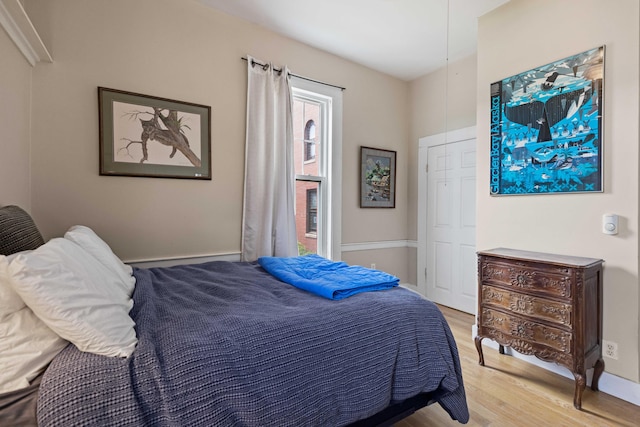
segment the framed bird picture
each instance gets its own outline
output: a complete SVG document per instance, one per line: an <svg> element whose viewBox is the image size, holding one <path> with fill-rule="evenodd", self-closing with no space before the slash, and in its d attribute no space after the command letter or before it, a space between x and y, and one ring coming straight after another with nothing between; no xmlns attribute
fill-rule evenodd
<svg viewBox="0 0 640 427"><path fill-rule="evenodd" d="M491 84L490 91L490 121L491 137L490 170L490 195L502 195L546 194L603 191L602 176L602 127L604 88L604 45L521 73Z"/></svg>

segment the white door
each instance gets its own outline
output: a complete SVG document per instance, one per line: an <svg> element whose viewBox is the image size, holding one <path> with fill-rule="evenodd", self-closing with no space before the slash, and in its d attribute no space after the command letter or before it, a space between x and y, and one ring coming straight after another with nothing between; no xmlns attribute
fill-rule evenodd
<svg viewBox="0 0 640 427"><path fill-rule="evenodd" d="M424 266L424 272L418 272L418 277L424 277L424 282L419 287L429 299L440 304L469 313L475 313L476 307L477 276L476 271L477 267L475 242L476 142L474 132L473 137L465 137L461 134L459 139L454 139L449 136L446 145L443 137L440 141L435 139L420 148L421 154L418 159L421 164L423 185L419 185L420 197L424 200L419 205L419 222L423 222L424 227L418 227L425 233L419 238L424 238L423 251L419 256L425 257L419 267Z"/></svg>

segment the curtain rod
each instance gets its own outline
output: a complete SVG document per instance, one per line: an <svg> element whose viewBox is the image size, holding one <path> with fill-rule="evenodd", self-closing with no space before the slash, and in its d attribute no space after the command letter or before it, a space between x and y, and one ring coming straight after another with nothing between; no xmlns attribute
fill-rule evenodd
<svg viewBox="0 0 640 427"><path fill-rule="evenodd" d="M290 76L305 80L316 83L332 87L337 88L343 91L347 89L346 88L328 83L301 76L290 72L289 73ZM257 61L253 60L252 61L252 65L258 65L264 67L270 66L268 65L270 64L261 63ZM274 67L273 70L277 72L283 71L281 70L283 69L279 69ZM245 57L241 57L242 60L247 61L249 60Z"/></svg>

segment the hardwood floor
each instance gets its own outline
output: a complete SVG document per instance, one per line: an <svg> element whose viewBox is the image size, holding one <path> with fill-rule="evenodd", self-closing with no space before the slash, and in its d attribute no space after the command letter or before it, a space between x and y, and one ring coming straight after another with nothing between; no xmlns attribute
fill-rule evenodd
<svg viewBox="0 0 640 427"><path fill-rule="evenodd" d="M471 328L475 318L471 315L440 306L451 328L459 350L470 416L469 426L540 427L555 426L640 426L640 407L601 392L594 392L588 386L584 391L581 411L574 409L573 404L574 381L510 356L500 355L497 350L484 346L485 367L478 365L478 355L471 336ZM438 404L434 404L397 423L394 427L420 427L461 425L453 420Z"/></svg>

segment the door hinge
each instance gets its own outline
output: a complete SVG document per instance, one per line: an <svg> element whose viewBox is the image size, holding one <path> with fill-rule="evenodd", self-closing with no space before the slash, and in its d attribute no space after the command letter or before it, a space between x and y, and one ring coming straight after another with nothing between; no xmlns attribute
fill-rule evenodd
<svg viewBox="0 0 640 427"><path fill-rule="evenodd" d="M428 173L428 164L429 163L425 164L425 172Z"/></svg>

